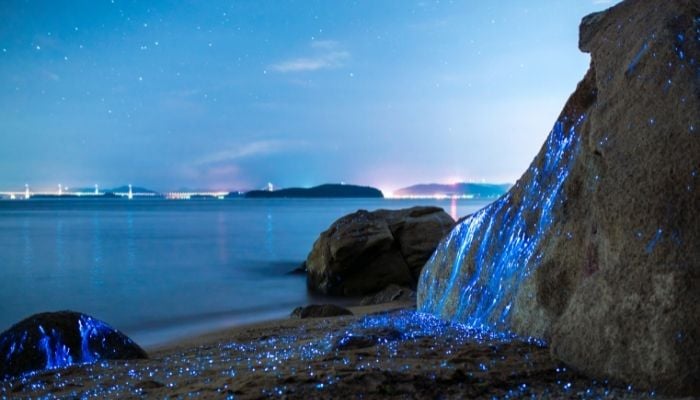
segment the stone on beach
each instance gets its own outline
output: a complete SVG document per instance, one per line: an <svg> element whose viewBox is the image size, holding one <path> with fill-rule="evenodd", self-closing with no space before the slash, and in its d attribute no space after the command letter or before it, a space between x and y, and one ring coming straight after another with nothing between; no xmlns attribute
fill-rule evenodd
<svg viewBox="0 0 700 400"><path fill-rule="evenodd" d="M293 310L290 317L303 319L310 318L320 318L340 316L353 315L351 311L343 307L332 304L325 304L321 305L310 305L302 307L298 307Z"/></svg>
<svg viewBox="0 0 700 400"><path fill-rule="evenodd" d="M362 295L376 292L391 284L406 286L414 286L421 269L441 239L450 230L454 223L451 217L440 208L434 207L414 207L409 209L397 210L379 210L372 212L361 210L343 217L333 223L328 230L324 231L315 242L306 262L307 270L307 282L310 289L324 294L341 295Z"/></svg>
<svg viewBox="0 0 700 400"><path fill-rule="evenodd" d="M367 296L362 299L360 305L371 305L395 302L409 302L415 304L416 298L416 292L409 288L391 284L382 290L372 295Z"/></svg>
<svg viewBox="0 0 700 400"><path fill-rule="evenodd" d="M688 0L627 0L604 12L585 17L580 28L580 49L591 54L591 68L565 106L552 133L526 173L505 197L460 223L441 244L423 271L418 290L419 308L451 319L505 329L549 339L554 356L591 376L626 381L638 387L680 394L700 394L700 219L700 2Z"/></svg>
<svg viewBox="0 0 700 400"><path fill-rule="evenodd" d="M85 314L68 311L35 314L19 322L0 335L0 356L3 361L0 365L0 378L16 377L26 373L107 359L140 359L147 358L147 353L128 337L99 320Z"/></svg>

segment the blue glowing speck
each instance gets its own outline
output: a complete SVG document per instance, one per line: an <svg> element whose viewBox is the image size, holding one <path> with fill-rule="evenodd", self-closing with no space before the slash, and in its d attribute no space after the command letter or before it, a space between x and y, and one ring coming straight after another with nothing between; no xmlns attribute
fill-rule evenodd
<svg viewBox="0 0 700 400"><path fill-rule="evenodd" d="M646 251L648 254L652 252L658 243L661 239L663 235L663 231L662 229L658 229L654 236L651 240L647 245L646 247Z"/></svg>
<svg viewBox="0 0 700 400"><path fill-rule="evenodd" d="M629 64L627 70L627 74L632 73L635 68L640 61L644 54L645 54L649 47L647 42L645 42L642 46L642 47L634 57Z"/></svg>

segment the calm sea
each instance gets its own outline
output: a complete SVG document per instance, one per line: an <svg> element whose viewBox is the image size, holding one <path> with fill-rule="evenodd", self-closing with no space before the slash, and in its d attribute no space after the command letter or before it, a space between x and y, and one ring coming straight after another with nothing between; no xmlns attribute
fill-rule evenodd
<svg viewBox="0 0 700 400"><path fill-rule="evenodd" d="M61 200L0 201L0 332L35 312L68 309L84 312L104 320L147 347L217 328L287 315L295 307L316 300L307 293L304 276L288 274L305 259L314 241L335 219L359 209L395 209L419 205L435 205L443 208L455 218L469 214L485 206L488 202L479 200L307 199L259 199L171 201L165 200Z"/></svg>

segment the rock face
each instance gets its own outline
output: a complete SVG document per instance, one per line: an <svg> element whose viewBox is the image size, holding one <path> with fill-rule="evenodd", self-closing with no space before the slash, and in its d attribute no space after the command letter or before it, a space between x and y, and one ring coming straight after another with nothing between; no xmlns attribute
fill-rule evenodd
<svg viewBox="0 0 700 400"><path fill-rule="evenodd" d="M35 314L19 322L0 335L0 356L4 360L0 365L0 379L16 377L26 373L40 370L57 368L73 364L85 363L108 359L128 359L147 358L147 354L129 338L101 321L84 314L68 311Z"/></svg>
<svg viewBox="0 0 700 400"><path fill-rule="evenodd" d="M372 212L361 210L336 220L328 230L324 231L316 241L307 259L307 282L310 289L326 294L339 295L362 295L376 292L393 283L403 286L415 286L416 280L423 266L443 236L449 232L454 223L451 217L440 208L432 207L414 207L409 209L399 210L379 210Z"/></svg>
<svg viewBox="0 0 700 400"><path fill-rule="evenodd" d="M591 67L564 108L544 146L522 178L504 197L458 224L425 266L418 288L419 309L451 319L548 339L555 357L592 376L616 378L640 387L680 394L700 394L700 212L700 3L696 0L627 0L604 12L585 17L580 28L580 49L591 54Z"/></svg>

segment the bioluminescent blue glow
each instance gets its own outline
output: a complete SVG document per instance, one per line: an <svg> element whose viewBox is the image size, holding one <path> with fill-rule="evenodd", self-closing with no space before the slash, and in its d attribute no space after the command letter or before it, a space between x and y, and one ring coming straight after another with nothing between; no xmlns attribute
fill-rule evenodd
<svg viewBox="0 0 700 400"><path fill-rule="evenodd" d="M48 334L41 325L38 328L42 338L39 341L39 345L46 357L45 366L46 369L51 369L58 368L73 364L73 359L70 353L70 348L63 343L58 333L52 329Z"/></svg>
<svg viewBox="0 0 700 400"><path fill-rule="evenodd" d="M538 251L540 243L552 225L554 207L562 201L561 189L569 173L570 167L578 152L579 139L576 130L584 120L582 116L566 130L567 121L562 120L556 123L547 140L541 161L533 164L523 180L516 185L513 190L494 203L469 217L456 227L440 245L423 270L418 287L419 309L451 320L463 322L469 326L496 329L504 329L518 287L537 265L541 256Z"/></svg>
<svg viewBox="0 0 700 400"><path fill-rule="evenodd" d="M22 364L22 373L32 373L39 370L60 368L74 364L90 363L107 358L112 358L119 349L114 347L120 344L127 346L135 346L131 339L122 335L103 322L86 315L81 315L77 318L77 326L71 329L62 329L56 326L51 327L41 324L19 331L8 330L0 336L0 353L3 357L6 368L0 369L0 379L16 375L16 370L12 365L17 363ZM30 370L23 369L33 363L36 369ZM42 365L36 364L35 359L43 359Z"/></svg>
<svg viewBox="0 0 700 400"><path fill-rule="evenodd" d="M193 351L174 352L162 358L145 363L128 361L103 361L82 366L82 371L68 374L56 374L54 379L47 380L35 375L27 375L15 380L0 381L0 396L46 397L59 393L77 398L116 398L169 395L144 391L143 382L156 383L167 392L173 389L173 396L190 398L205 397L231 398L233 390L241 390L241 383L252 377L261 381L260 392L243 392L261 397L298 396L309 388L319 395L307 397L331 397L338 386L365 373L393 378L412 374L416 379L441 385L457 376L463 377L467 386L474 382L490 382L492 371L509 370L519 363L525 368L532 364L535 354L544 351L541 340L518 337L510 333L471 328L459 323L442 320L433 315L407 310L395 312L373 314L338 325L326 319L309 320L304 326L282 328L279 334L241 342L224 341L200 347ZM494 389L504 398L538 397L576 391L579 398L599 398L621 393L619 389L610 388L607 381L598 382L585 379L552 362L542 372L553 380L537 386L523 376L501 383ZM486 359L473 361L460 359L459 353L469 348L495 355L512 345L519 346L522 351L509 353L507 358L495 356ZM343 341L350 342L352 337L362 339L361 351L355 352L342 346ZM425 369L410 362L423 354ZM195 379L201 386L190 386ZM638 397L654 397L638 393Z"/></svg>

